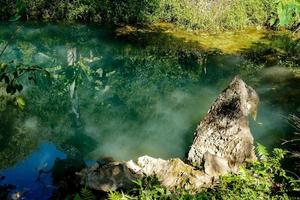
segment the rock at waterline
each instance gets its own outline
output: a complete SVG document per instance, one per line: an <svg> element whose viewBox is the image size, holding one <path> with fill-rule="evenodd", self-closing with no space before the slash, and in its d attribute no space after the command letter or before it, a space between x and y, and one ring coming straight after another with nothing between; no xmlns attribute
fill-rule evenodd
<svg viewBox="0 0 300 200"><path fill-rule="evenodd" d="M250 87L245 84L239 77L235 77L229 85L219 96L213 104L208 112L198 126L196 130L193 143L188 154L188 161L199 166L204 165L204 169L206 173L212 176L216 176L221 175L229 171L236 171L240 165L246 161L256 160L253 143L253 137L250 131L247 115L251 114L256 119L256 111L259 100L257 93Z"/></svg>
<svg viewBox="0 0 300 200"><path fill-rule="evenodd" d="M138 158L137 164L133 161L121 162L113 162L103 165L95 164L91 167L83 170L77 174L81 176L82 184L87 186L92 189L105 192L114 191L118 189L129 189L135 186L133 181L135 181L144 177L157 177L158 181L165 187L172 189L182 188L194 192L200 192L204 188L212 186L214 178L199 170L196 170L193 166L186 164L181 159L174 159L166 160L153 158L149 156L143 156Z"/></svg>
<svg viewBox="0 0 300 200"><path fill-rule="evenodd" d="M188 190L192 192L200 192L204 188L211 187L214 183L214 179L210 176L199 170L196 170L193 166L186 164L180 159L174 159L166 160L153 158L149 156L143 156L138 158L137 165L140 169L139 173L141 173L145 176L156 176L161 184L166 187L171 189L175 189L179 188Z"/></svg>
<svg viewBox="0 0 300 200"><path fill-rule="evenodd" d="M134 187L133 181L149 176L156 176L161 185L171 189L182 188L194 192L198 192L205 188L213 186L220 175L230 171L236 171L240 165L247 161L256 160L252 137L248 123L247 115L251 114L256 118L256 111L259 100L258 96L254 90L243 82L239 77L235 77L229 85L219 96L198 126L195 134L194 141L189 152L188 157L189 162L198 166L203 166L205 170L200 170L191 165L185 163L179 159L162 160L146 156L138 158L137 162L132 161L122 162L113 162L102 165L97 164L78 173L81 177L82 183L92 189L106 192Z"/></svg>
<svg viewBox="0 0 300 200"><path fill-rule="evenodd" d="M103 165L96 163L92 166L88 168L82 170L81 172L77 173L81 178L81 184L86 186L91 189L105 192L114 191L118 189L128 189L134 187L134 181L135 181L141 178L141 174L136 172L134 166L130 166L131 162L111 162Z"/></svg>

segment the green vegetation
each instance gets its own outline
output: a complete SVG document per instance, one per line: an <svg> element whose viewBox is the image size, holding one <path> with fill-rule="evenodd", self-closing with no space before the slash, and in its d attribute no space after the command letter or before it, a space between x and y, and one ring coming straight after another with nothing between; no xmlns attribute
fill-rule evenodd
<svg viewBox="0 0 300 200"><path fill-rule="evenodd" d="M155 178L146 178L145 180L137 182L137 187L129 192L112 192L108 195L110 200L124 200L139 199L143 200L160 199L180 199L184 200L187 199L191 200L212 199L222 199L239 200L250 199L248 200L257 199L287 199L291 198L299 192L300 192L300 181L288 176L281 166L281 162L286 152L281 149L274 149L271 156L263 145L258 144L257 149L259 160L252 163L245 167L241 168L238 174L229 174L220 178L219 184L212 188L204 191L198 194L191 194L187 191L181 190L171 191L160 186Z"/></svg>
<svg viewBox="0 0 300 200"><path fill-rule="evenodd" d="M243 28L247 26L260 26L264 24L268 16L268 12L271 12L274 8L273 2L267 0L263 1L259 0L249 0L245 1L237 0L229 1L225 0L217 1L210 1L206 0L202 1L178 0L170 0L172 1L164 0L162 6L162 17L165 21L179 24L192 29L212 30L221 29L239 29Z"/></svg>
<svg viewBox="0 0 300 200"><path fill-rule="evenodd" d="M292 28L293 27L297 30L299 29L300 17L300 2L297 0L280 0L276 2L276 11L275 16L272 16L270 20L270 25L273 26L277 26L279 25L288 27Z"/></svg>
<svg viewBox="0 0 300 200"><path fill-rule="evenodd" d="M26 75L28 79L34 82L36 82L36 74L34 74L38 71L45 72L49 78L50 76L49 72L38 66L23 66L22 64L18 64L10 63L10 65L2 63L0 63L0 81L3 81L6 85L6 93L14 95L17 91L20 92L24 89L23 88L22 84L18 83L18 79L23 76Z"/></svg>
<svg viewBox="0 0 300 200"><path fill-rule="evenodd" d="M241 29L250 26L263 26L267 25L274 26L283 26L290 28L297 29L300 17L299 14L299 2L296 0L281 0L277 1L273 0L222 0L218 1L204 0L199 1L187 0L91 0L16 0L5 0L0 2L0 19L5 19L16 20L20 18L26 20L39 20L54 21L58 20L73 21L82 21L108 23L120 25L125 24L133 24L135 25L159 22L170 22L189 29L213 30L236 29Z"/></svg>

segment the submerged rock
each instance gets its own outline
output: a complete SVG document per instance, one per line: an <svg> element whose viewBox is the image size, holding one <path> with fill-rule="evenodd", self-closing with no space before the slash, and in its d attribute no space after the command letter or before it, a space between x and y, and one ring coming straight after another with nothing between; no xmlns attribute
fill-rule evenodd
<svg viewBox="0 0 300 200"><path fill-rule="evenodd" d="M185 163L179 159L164 160L159 158L158 159L147 156L143 156L138 158L137 162L132 161L122 162L113 162L102 164L98 163L91 167L83 170L78 174L81 178L81 182L92 189L105 192L134 187L133 181L150 176L154 176L160 181L161 185L174 190L178 188L185 189L194 192L198 192L205 188L213 186L218 179L218 176L230 171L236 171L240 165L247 161L256 159L254 151L253 140L248 124L248 120L247 115L252 114L255 118L256 114L256 109L259 101L258 96L254 90L243 82L239 77L235 77L228 87L221 93L197 128L193 144L189 152L188 157L189 162L198 166L204 166L204 170L197 169L193 166Z"/></svg>
<svg viewBox="0 0 300 200"><path fill-rule="evenodd" d="M251 114L256 119L256 111L259 100L257 93L250 87L245 84L239 77L235 77L228 87L223 91L213 104L208 112L198 126L195 135L194 140L188 155L188 161L201 167L204 163L204 169L206 173L212 176L218 176L230 171L236 171L240 165L246 161L255 160L255 155L253 143L253 137L250 131L247 115Z"/></svg>

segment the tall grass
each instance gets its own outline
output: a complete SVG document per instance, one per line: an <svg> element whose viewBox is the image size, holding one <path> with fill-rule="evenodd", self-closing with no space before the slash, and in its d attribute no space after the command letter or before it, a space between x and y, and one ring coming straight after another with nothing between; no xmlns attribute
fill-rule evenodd
<svg viewBox="0 0 300 200"><path fill-rule="evenodd" d="M10 17L18 15L23 19L44 20L90 21L97 22L117 24L144 24L156 22L169 22L186 27L188 29L218 30L231 29L241 29L250 26L262 26L268 22L272 16L276 16L278 3L274 0L10 0L0 0L0 19L9 19Z"/></svg>
<svg viewBox="0 0 300 200"><path fill-rule="evenodd" d="M269 15L274 9L273 0L215 0L217 1L203 0L199 1L193 0L161 0L161 10L160 15L162 20L179 24L189 28L196 29L212 30L233 29L239 29L243 28L247 26L253 26L263 25L267 20Z"/></svg>

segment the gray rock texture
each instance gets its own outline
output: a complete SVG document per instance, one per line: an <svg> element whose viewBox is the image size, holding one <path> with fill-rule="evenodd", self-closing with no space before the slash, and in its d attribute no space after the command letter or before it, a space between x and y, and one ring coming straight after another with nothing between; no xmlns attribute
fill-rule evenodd
<svg viewBox="0 0 300 200"><path fill-rule="evenodd" d="M250 114L256 119L256 112L259 100L257 93L250 87L245 84L239 77L235 77L229 85L219 96L213 104L198 126L194 135L194 140L192 145L188 154L188 161L194 165L203 166L206 173L212 176L222 175L228 171L236 171L240 165L246 161L256 160L253 143L253 137L250 131L248 120L248 115Z"/></svg>

